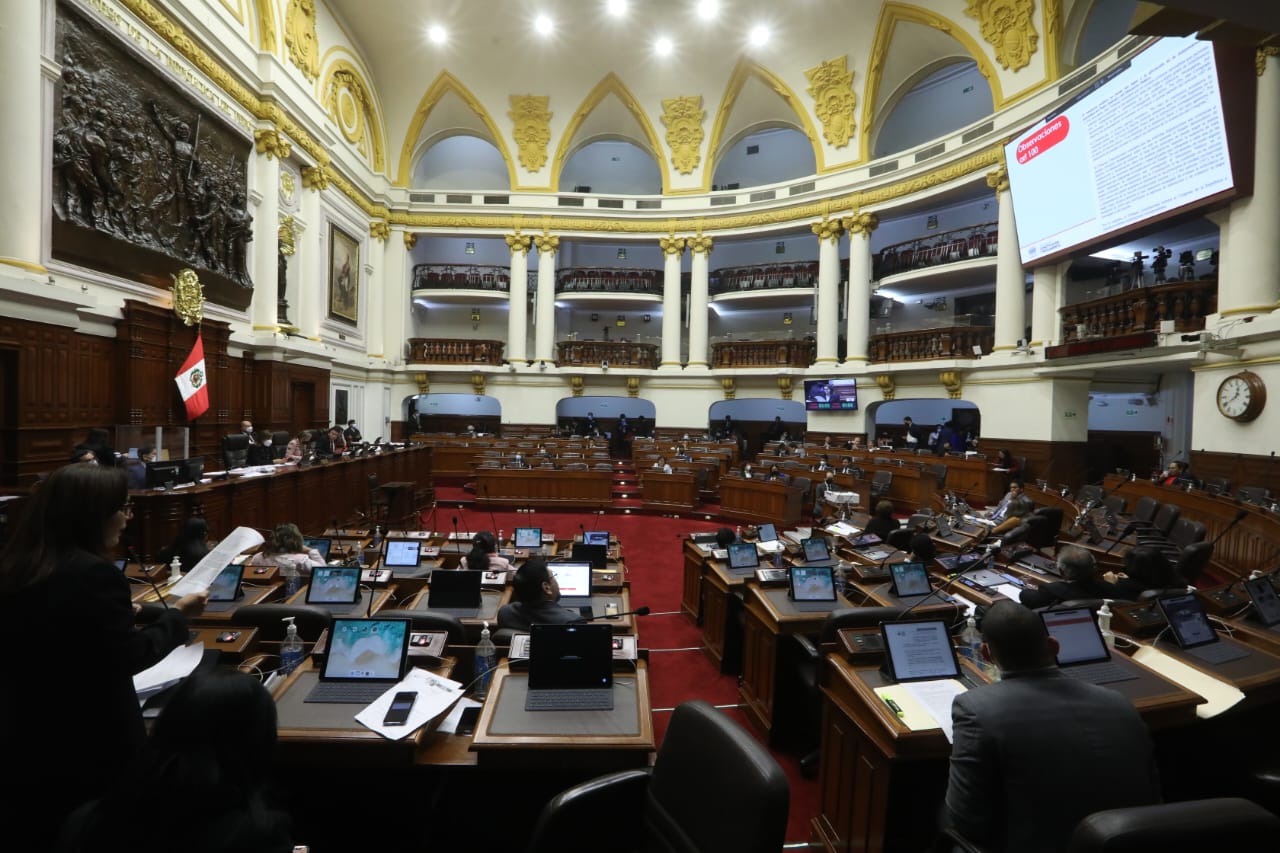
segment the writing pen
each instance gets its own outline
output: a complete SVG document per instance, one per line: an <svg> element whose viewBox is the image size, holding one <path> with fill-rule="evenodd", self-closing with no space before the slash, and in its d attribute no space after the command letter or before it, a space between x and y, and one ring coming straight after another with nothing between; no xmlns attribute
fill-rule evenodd
<svg viewBox="0 0 1280 853"><path fill-rule="evenodd" d="M900 718L903 717L904 713L901 707L891 698L887 696L881 696L882 699L893 713Z"/></svg>

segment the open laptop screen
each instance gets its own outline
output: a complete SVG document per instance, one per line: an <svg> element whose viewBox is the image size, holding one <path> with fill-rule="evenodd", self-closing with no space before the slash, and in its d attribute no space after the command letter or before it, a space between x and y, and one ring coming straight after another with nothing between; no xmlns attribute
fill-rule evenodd
<svg viewBox="0 0 1280 853"><path fill-rule="evenodd" d="M754 568L758 566L758 552L754 543L730 543L727 550L730 569L741 569Z"/></svg>
<svg viewBox="0 0 1280 853"><path fill-rule="evenodd" d="M385 546L384 566L388 568L418 567L420 563L420 544L417 540L407 539L386 539Z"/></svg>
<svg viewBox="0 0 1280 853"><path fill-rule="evenodd" d="M563 598L576 598L589 597L591 593L591 564L587 562L551 562L546 565L554 575Z"/></svg>
<svg viewBox="0 0 1280 853"><path fill-rule="evenodd" d="M957 678L960 672L946 622L939 620L924 621L886 622L881 625L891 676L898 682L937 679Z"/></svg>
<svg viewBox="0 0 1280 853"><path fill-rule="evenodd" d="M586 530L583 534L583 543L587 545L602 545L607 547L609 544L609 531Z"/></svg>
<svg viewBox="0 0 1280 853"><path fill-rule="evenodd" d="M397 680L403 676L409 640L410 619L355 619L335 618L333 623L322 677L326 680Z"/></svg>
<svg viewBox="0 0 1280 853"><path fill-rule="evenodd" d="M1110 655L1090 610L1086 608L1074 608L1069 610L1044 611L1040 615L1049 635L1058 641L1057 663L1061 666L1110 660Z"/></svg>
<svg viewBox="0 0 1280 853"><path fill-rule="evenodd" d="M902 597L925 595L931 591L927 570L925 564L921 562L903 562L889 565L894 595Z"/></svg>
<svg viewBox="0 0 1280 853"><path fill-rule="evenodd" d="M515 529L514 547L519 549L536 548L540 548L542 544L542 532L541 528L528 527L519 527Z"/></svg>
<svg viewBox="0 0 1280 853"><path fill-rule="evenodd" d="M313 567L306 598L307 604L354 604L359 598L359 589L360 569L356 567Z"/></svg>
<svg viewBox="0 0 1280 853"><path fill-rule="evenodd" d="M331 547L331 539L327 538L304 538L304 543L305 547L315 549L325 561L328 561Z"/></svg>
<svg viewBox="0 0 1280 853"><path fill-rule="evenodd" d="M761 542L767 542L776 541L778 538L776 527L774 523L765 523L758 526L758 540Z"/></svg>
<svg viewBox="0 0 1280 853"><path fill-rule="evenodd" d="M238 598L243 575L243 565L230 564L223 569L209 586L209 593L208 602L227 602L234 601Z"/></svg>
<svg viewBox="0 0 1280 853"><path fill-rule="evenodd" d="M1245 581L1244 585L1262 622L1269 627L1280 624L1280 599L1277 595L1269 577L1261 577L1253 580Z"/></svg>
<svg viewBox="0 0 1280 853"><path fill-rule="evenodd" d="M836 598L833 570L831 566L795 566L790 569L791 592L793 600L800 602L813 601L834 602Z"/></svg>

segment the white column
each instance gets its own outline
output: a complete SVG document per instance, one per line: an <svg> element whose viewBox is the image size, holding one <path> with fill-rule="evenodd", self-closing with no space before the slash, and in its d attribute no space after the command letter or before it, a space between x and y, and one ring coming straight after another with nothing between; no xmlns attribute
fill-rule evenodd
<svg viewBox="0 0 1280 853"><path fill-rule="evenodd" d="M409 239L414 235L404 232L392 233L386 243L383 254L384 284L383 318L384 352L388 360L394 365L407 362L407 324L411 311L410 295L411 271L407 269Z"/></svg>
<svg viewBox="0 0 1280 853"><path fill-rule="evenodd" d="M366 352L370 358L386 358L384 328L385 312L384 307L387 284L385 264L380 262L384 259L386 246L390 237L389 226L384 222L377 222L370 227L369 257L371 262L377 259L378 263L371 263L368 268L370 273L367 280L368 294L364 326L365 330Z"/></svg>
<svg viewBox="0 0 1280 853"><path fill-rule="evenodd" d="M299 266L298 299L295 318L301 334L311 340L320 340L320 324L327 298L327 281L322 272L326 265L322 260L325 256L325 230L322 226L320 198L325 182L323 168L304 168L302 172L303 189L300 203L301 233L298 237L295 261Z"/></svg>
<svg viewBox="0 0 1280 853"><path fill-rule="evenodd" d="M559 238L548 233L533 238L539 252L539 264L537 282L537 303L535 321L535 360L553 362L555 358L555 315L554 311L555 259L559 244Z"/></svg>
<svg viewBox="0 0 1280 853"><path fill-rule="evenodd" d="M251 307L252 328L256 331L275 331L277 326L279 195L279 162L270 153L260 153L254 160L253 197L256 203L253 225L253 239L249 248L250 261L248 265L252 272L254 285ZM353 274L360 274L356 269Z"/></svg>
<svg viewBox="0 0 1280 853"><path fill-rule="evenodd" d="M516 365L527 363L528 355L527 337L528 325L528 300L527 295L528 273L528 253L532 240L531 236L516 233L506 235L506 242L511 252L510 268L508 333L506 357L511 364Z"/></svg>
<svg viewBox="0 0 1280 853"><path fill-rule="evenodd" d="M0 150L0 201L0 263L44 276L48 272L41 263L42 207L42 185L47 178L43 168L41 54L42 37L41 10L46 4L39 2L8 3L0 27L0 55L4 56L5 73L0 75Z"/></svg>
<svg viewBox="0 0 1280 853"><path fill-rule="evenodd" d="M839 241L843 228L838 218L812 224L811 229L819 239L819 265L817 289L817 334L815 363L838 363L839 281L840 277L839 258Z"/></svg>
<svg viewBox="0 0 1280 853"><path fill-rule="evenodd" d="M1016 225L1006 168L1002 167L987 174L987 184L996 190L999 202L998 247L996 278L996 294L994 344L994 351L1015 349L1018 340L1024 337L1026 325L1025 292L1025 275L1020 259Z"/></svg>
<svg viewBox="0 0 1280 853"><path fill-rule="evenodd" d="M846 363L868 361L870 326L870 302L872 290L872 256L870 246L871 234L878 226L878 216L873 213L860 213L846 219L844 225L850 234L849 247L848 302Z"/></svg>
<svg viewBox="0 0 1280 853"><path fill-rule="evenodd" d="M663 306L661 356L660 368L677 369L682 368L681 347L681 268L685 239L672 236L660 238L659 242L664 255Z"/></svg>
<svg viewBox="0 0 1280 853"><path fill-rule="evenodd" d="M713 246L713 238L699 235L695 237L688 238L687 243L692 253L691 264L691 289L689 313L689 342L688 367L708 367L709 256Z"/></svg>
<svg viewBox="0 0 1280 853"><path fill-rule="evenodd" d="M1033 272L1032 329L1030 346L1051 346L1061 341L1061 330L1060 309L1064 303L1065 290L1063 278L1070 263L1061 263L1038 267Z"/></svg>
<svg viewBox="0 0 1280 853"><path fill-rule="evenodd" d="M1276 224L1280 219L1280 70L1278 57L1264 55L1260 59L1263 71L1258 80L1255 140L1254 186L1252 195L1231 205L1228 217L1216 217L1221 233L1218 278L1218 311L1220 316L1271 311L1277 307L1276 269L1280 269L1280 242L1276 237Z"/></svg>

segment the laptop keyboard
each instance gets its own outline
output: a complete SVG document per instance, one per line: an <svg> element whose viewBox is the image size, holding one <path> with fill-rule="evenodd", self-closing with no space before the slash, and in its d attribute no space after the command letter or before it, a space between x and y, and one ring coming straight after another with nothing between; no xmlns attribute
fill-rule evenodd
<svg viewBox="0 0 1280 853"><path fill-rule="evenodd" d="M1137 679L1138 675L1131 670L1127 669L1112 661L1101 661L1096 663L1062 667L1062 672L1071 677L1093 684L1105 684Z"/></svg>
<svg viewBox="0 0 1280 853"><path fill-rule="evenodd" d="M371 684L348 682L320 682L312 689L303 701L308 703L345 704L369 704L383 694L390 685L386 683Z"/></svg>
<svg viewBox="0 0 1280 853"><path fill-rule="evenodd" d="M569 711L590 710L610 710L614 708L613 693L611 689L541 689L528 691L524 710L535 711L565 710Z"/></svg>
<svg viewBox="0 0 1280 853"><path fill-rule="evenodd" d="M1248 657L1249 651L1221 642L1216 642L1207 645L1187 650L1188 653L1206 662L1218 664L1224 663Z"/></svg>

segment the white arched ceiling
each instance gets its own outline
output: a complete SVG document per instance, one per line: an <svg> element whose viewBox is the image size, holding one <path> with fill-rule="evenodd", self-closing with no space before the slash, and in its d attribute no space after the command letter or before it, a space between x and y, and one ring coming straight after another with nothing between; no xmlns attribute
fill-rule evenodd
<svg viewBox="0 0 1280 853"><path fill-rule="evenodd" d="M761 78L753 74L746 77L725 123L713 161L717 167L730 149L743 138L762 129L773 128L790 128L805 137L804 129L792 108L780 94L765 84ZM811 147L807 171L800 174L812 174L815 170L813 153Z"/></svg>
<svg viewBox="0 0 1280 853"><path fill-rule="evenodd" d="M910 21L898 21L886 54L873 107L872 150L876 150L875 141L886 118L892 111L897 102L905 98L916 85L922 73L937 69L946 63L957 61L973 61L973 57L959 41L937 29Z"/></svg>
<svg viewBox="0 0 1280 853"><path fill-rule="evenodd" d="M892 103L879 118L872 144L872 157L877 158L912 148L982 120L993 113L993 101L989 85L974 61L945 59L936 66L922 70L918 78L904 95Z"/></svg>
<svg viewBox="0 0 1280 853"><path fill-rule="evenodd" d="M441 135L424 145L424 151L415 163L411 184L412 189L437 191L452 190L508 190L509 184L507 164L500 151L489 140L464 131L447 135Z"/></svg>
<svg viewBox="0 0 1280 853"><path fill-rule="evenodd" d="M619 194L623 195L658 194L662 193L662 175L657 163L648 150L635 144L629 139L600 138L587 142L572 153L560 171L558 191L571 191L580 186L589 186L593 193Z"/></svg>

